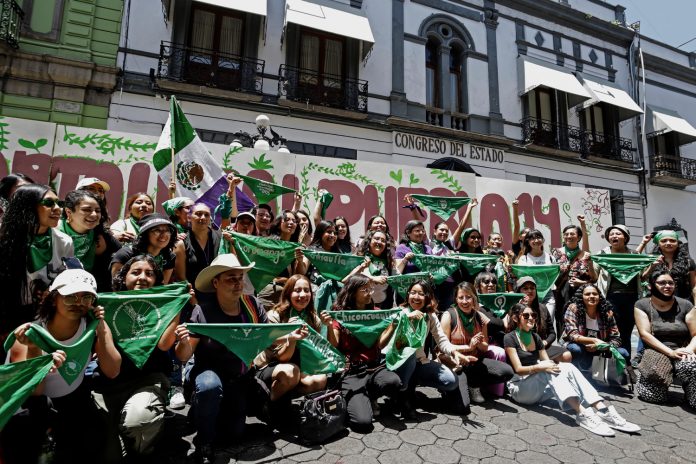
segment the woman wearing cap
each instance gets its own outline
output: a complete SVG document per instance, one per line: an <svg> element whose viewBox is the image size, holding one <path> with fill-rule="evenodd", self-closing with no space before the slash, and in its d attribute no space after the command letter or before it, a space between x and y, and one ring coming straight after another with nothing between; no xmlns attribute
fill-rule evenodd
<svg viewBox="0 0 696 464"><path fill-rule="evenodd" d="M98 360L99 369L95 375L93 383L93 396L104 425L103 432L106 436L102 462L120 462L123 456L133 459L137 456L150 454L163 429L165 408L169 384L169 376L172 370L172 360L168 353L175 343L175 330L179 322L178 314L164 330L150 356L141 368L137 368L131 359L117 346L122 359L119 375L113 379L102 375L101 360ZM130 259L119 271L113 279L113 291L118 292L148 289L162 284L162 273L150 255L139 255ZM185 308L185 312L190 313L193 307Z"/></svg>
<svg viewBox="0 0 696 464"><path fill-rule="evenodd" d="M75 190L82 190L91 192L101 200L103 208L101 214L103 223L110 223L110 217L107 208L108 208L106 194L110 189L110 185L106 182L94 177L84 178L80 181L78 183Z"/></svg>
<svg viewBox="0 0 696 464"><path fill-rule="evenodd" d="M111 291L111 275L109 271L109 266L112 255L121 248L121 244L110 234L104 230L105 222L102 212L104 204L100 197L86 189L71 191L66 196L63 216L57 228L72 238L75 251L75 257L79 259L85 270L93 274L97 282L98 291Z"/></svg>
<svg viewBox="0 0 696 464"><path fill-rule="evenodd" d="M518 303L510 309L510 319L514 330L505 336L505 347L508 359L514 370L516 375L508 384L510 395L515 402L522 404L538 404L555 397L561 409L571 408L576 414L576 423L592 433L602 436L615 436L614 429L630 433L639 431L640 427L627 421L621 417L613 406L607 406L587 379L570 363L556 363L550 359L538 334L533 331L540 312L523 303Z"/></svg>
<svg viewBox="0 0 696 464"><path fill-rule="evenodd" d="M630 349L631 345L631 335L635 324L633 308L641 293L640 277L635 277L628 284L624 284L617 279L612 278L611 274L604 270L599 265L594 264L597 280L597 285L600 291L614 307L614 314L619 330L621 338L621 346ZM629 253L634 254L635 252L629 249L627 245L630 240L630 233L626 226L620 224L616 224L609 227L605 232L605 238L610 245L602 249L599 254L618 254Z"/></svg>
<svg viewBox="0 0 696 464"><path fill-rule="evenodd" d="M187 197L176 197L162 203L162 206L169 218L175 226L177 230L177 237L180 241L184 239L189 230L191 209L194 204L194 201Z"/></svg>
<svg viewBox="0 0 696 464"><path fill-rule="evenodd" d="M50 399L51 407L56 413L49 421L56 444L54 463L82 462L85 455L91 456L98 437L90 433L96 431L93 425L95 416L89 389L84 379L84 374L92 354L96 354L102 365L102 373L109 378L114 378L120 373L121 357L114 344L111 332L104 319L104 308L92 306L96 300L96 282L91 274L81 269L69 269L58 275L49 288L49 293L39 308L36 324L42 328L59 343L68 346L75 344L87 330L94 330L96 334L91 351L87 351L83 359L76 358L68 359L75 371L76 378L69 384L58 371L49 373L42 384L42 394ZM18 327L14 333L16 340L9 353L10 362L18 362L45 354L25 335L32 324L26 323ZM90 319L97 319L91 324Z"/></svg>
<svg viewBox="0 0 696 464"><path fill-rule="evenodd" d="M63 203L47 185L29 184L19 188L14 194L0 226L0 287L3 297L3 303L0 310L0 339L4 340L5 336L21 323L33 320L36 306L41 300L52 281L65 267L61 258L73 257L74 253L72 238L56 229L60 219Z"/></svg>
<svg viewBox="0 0 696 464"><path fill-rule="evenodd" d="M537 288L535 280L528 275L517 280L516 285L517 292L525 294L525 298L526 304L533 308L537 313L539 317L535 326L535 332L541 337L542 343L542 347L546 352L550 359L557 362L571 362L572 358L571 353L563 347L553 344L557 337L554 327L554 321L550 313L545 305L539 302L537 292ZM510 326L509 320L507 325Z"/></svg>
<svg viewBox="0 0 696 464"><path fill-rule="evenodd" d="M141 254L150 254L163 272L163 284L169 283L176 265L177 258L174 250L177 240L175 227L169 219L157 213L153 213L142 218L139 222L139 232L131 247L125 247L114 254L111 263L111 273L114 277L126 262L136 255ZM182 275L181 280L186 277Z"/></svg>
<svg viewBox="0 0 696 464"><path fill-rule="evenodd" d="M645 278L652 272L660 270L669 270L677 286L675 296L689 300L693 303L696 299L696 264L689 254L688 245L680 241L678 232L671 230L660 230L652 239L654 246L652 253L661 256L644 273Z"/></svg>
<svg viewBox="0 0 696 464"><path fill-rule="evenodd" d="M142 217L153 213L154 209L154 201L147 193L139 192L127 198L125 208L124 218L113 223L110 228L112 233L121 243L125 244L133 242L137 236L140 230L139 222Z"/></svg>
<svg viewBox="0 0 696 464"><path fill-rule="evenodd" d="M187 282L195 282L197 276L201 270L210 265L218 254L221 238L221 232L212 229L211 225L212 221L210 208L205 203L197 203L190 208L190 230L183 241L184 257L180 263L177 256L177 267L182 266L177 272L178 275L184 275Z"/></svg>

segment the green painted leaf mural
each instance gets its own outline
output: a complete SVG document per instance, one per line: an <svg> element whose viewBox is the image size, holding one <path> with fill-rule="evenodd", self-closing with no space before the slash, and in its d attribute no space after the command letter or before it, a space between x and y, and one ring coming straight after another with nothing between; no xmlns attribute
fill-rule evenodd
<svg viewBox="0 0 696 464"><path fill-rule="evenodd" d="M403 175L403 171L404 170L400 169L397 171L390 171L389 174L390 177L400 184L401 184L402 179Z"/></svg>

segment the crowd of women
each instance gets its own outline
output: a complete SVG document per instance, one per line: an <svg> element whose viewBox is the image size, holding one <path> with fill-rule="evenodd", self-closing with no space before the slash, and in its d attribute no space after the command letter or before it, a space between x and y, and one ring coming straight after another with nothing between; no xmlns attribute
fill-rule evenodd
<svg viewBox="0 0 696 464"><path fill-rule="evenodd" d="M600 436L639 431L599 395L586 376L595 359L616 353L637 365L637 396L643 401L664 402L674 376L682 383L685 403L696 408L696 267L681 233L665 229L644 237L635 251L629 247L630 231L619 223L603 231L608 246L591 255L584 219L563 229L561 248L549 248L541 231L520 227L517 203L513 202L513 249L503 251L500 233L484 237L478 229L467 226L477 202L473 198L452 234L446 222L437 222L429 235L424 225L425 213L408 197L413 216L400 235L391 230L384 216L369 217L364 235L355 240L345 217L322 218L323 204L319 200L312 214L301 209L299 195L294 209L277 212L264 203L247 212L238 212L235 191L241 180L233 175L217 210L175 195L162 206L168 215L156 214L154 198L143 192L127 198L124 218L111 222L104 196L110 185L95 178L85 178L62 200L49 186L37 184L25 175L13 174L1 180L0 281L4 302L0 310L0 341L11 339L4 354L6 363L14 363L52 354L55 366L0 433L1 461L35 463L50 437L54 462L104 461L118 462L152 454L162 433L165 409L191 405L189 417L196 430L196 457L202 462L213 462L216 446L243 434L246 417L253 414L273 423L274 418L283 417L290 399L329 388L338 388L347 402L347 424L356 431L369 432L373 418L385 410L406 420L417 419L413 398L418 385L439 389L450 412L468 415L470 405L506 395L519 404L535 404L554 398L561 408L574 411L578 425ZM138 366L122 351L97 300L98 293L150 289L180 281L190 282L190 300L167 326L144 365ZM189 330L189 324L280 324L297 322L301 325L275 341L247 364L215 338ZM248 277L255 265L234 253L239 234L266 238L269 243L295 244L293 261L259 288ZM307 372L297 346L312 331L320 334L345 356L346 368L337 374ZM399 308L383 331L367 345L335 317L336 312L384 310ZM493 255L493 263L475 272L462 266L436 283L417 265L421 256ZM364 258L339 281L325 278L304 251L351 254ZM93 333L89 362L76 365L61 348L46 354L28 335L30 330L42 330L66 347ZM629 279L618 279L594 257L642 254L652 241L651 262ZM530 266L558 265L559 274L549 292L533 276L516 274L512 264ZM420 273L399 293L389 282L393 276ZM485 297L490 294L515 297L516 304L503 308ZM405 354L397 363L384 359L389 348ZM70 363L75 378L68 382L58 370ZM329 280L332 298L316 298ZM636 326L639 345L632 351L631 335ZM223 219L219 227L211 220L218 211Z"/></svg>

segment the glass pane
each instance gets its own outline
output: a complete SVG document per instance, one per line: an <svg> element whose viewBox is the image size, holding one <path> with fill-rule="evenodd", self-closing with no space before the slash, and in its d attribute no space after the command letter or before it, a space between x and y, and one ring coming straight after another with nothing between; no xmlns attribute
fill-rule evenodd
<svg viewBox="0 0 696 464"><path fill-rule="evenodd" d="M435 70L431 68L426 68L426 105L431 106L435 106Z"/></svg>
<svg viewBox="0 0 696 464"><path fill-rule="evenodd" d="M538 118L538 116L536 104L536 92L537 91L533 90L528 93L529 115L529 116L534 118Z"/></svg>
<svg viewBox="0 0 696 464"><path fill-rule="evenodd" d="M593 105L592 110L594 111L595 123L594 130L598 133L604 133L604 128L602 108L598 105Z"/></svg>
<svg viewBox="0 0 696 464"><path fill-rule="evenodd" d="M242 29L243 23L241 19L228 16L224 16L222 20L220 35L220 39L219 50L222 52L237 55L241 55Z"/></svg>
<svg viewBox="0 0 696 464"><path fill-rule="evenodd" d="M202 10L194 10L193 22L190 42L191 46L196 48L213 49L213 44L215 19L215 15L214 13Z"/></svg>
<svg viewBox="0 0 696 464"><path fill-rule="evenodd" d="M457 73L450 73L450 95L453 103L452 108L454 111L461 112L461 94L460 75Z"/></svg>
<svg viewBox="0 0 696 464"><path fill-rule="evenodd" d="M315 37L316 36L303 35L301 39L300 68L307 70L315 71L311 73L301 73L300 77L300 81L307 84L316 85L318 81L315 73L319 71L319 38Z"/></svg>
<svg viewBox="0 0 696 464"><path fill-rule="evenodd" d="M35 1L34 6L31 11L31 16L29 23L30 28L33 32L41 34L48 34L52 32L53 22L56 11L56 0L42 0L39 7L39 2ZM6 4L5 8L10 8Z"/></svg>
<svg viewBox="0 0 696 464"><path fill-rule="evenodd" d="M553 117L551 111L551 94L547 92L539 92L540 108L541 119L548 121L553 121Z"/></svg>
<svg viewBox="0 0 696 464"><path fill-rule="evenodd" d="M328 39L325 42L324 74L329 76L324 78L324 86L331 88L341 88L342 70L342 42L336 40Z"/></svg>

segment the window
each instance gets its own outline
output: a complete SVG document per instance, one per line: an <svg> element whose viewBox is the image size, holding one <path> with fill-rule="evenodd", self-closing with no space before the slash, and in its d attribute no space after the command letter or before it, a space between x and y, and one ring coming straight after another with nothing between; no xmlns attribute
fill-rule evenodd
<svg viewBox="0 0 696 464"><path fill-rule="evenodd" d="M299 142L295 142L288 141L287 146L291 153L334 158L353 159L353 160L357 159L357 150L348 148L328 146L316 144Z"/></svg>
<svg viewBox="0 0 696 464"><path fill-rule="evenodd" d="M60 37L60 32L63 14L64 0L17 0L25 15L22 24L22 36L39 40L57 42Z"/></svg>
<svg viewBox="0 0 696 464"><path fill-rule="evenodd" d="M302 92L311 95L319 96L327 102L334 102L343 100L344 66L344 41L343 37L302 29L300 36L300 48L299 65L300 69L299 84L303 88Z"/></svg>
<svg viewBox="0 0 696 464"><path fill-rule="evenodd" d="M679 156L680 154L678 135L675 131L671 131L667 133L650 138L653 154Z"/></svg>
<svg viewBox="0 0 696 464"><path fill-rule="evenodd" d="M457 112L463 112L462 85L462 59L463 53L460 47L453 47L450 53L449 73L450 79L450 96L452 103L452 109Z"/></svg>
<svg viewBox="0 0 696 464"><path fill-rule="evenodd" d="M614 107L599 103L581 111L580 117L580 121L583 131L585 153L599 155L610 158L622 159L622 149L627 141L619 138L618 115L618 110ZM631 159L630 149L633 147L628 147L629 151L625 154Z"/></svg>
<svg viewBox="0 0 696 464"><path fill-rule="evenodd" d="M432 107L440 107L440 99L438 71L438 43L431 39L426 43L426 105Z"/></svg>
<svg viewBox="0 0 696 464"><path fill-rule="evenodd" d="M559 180L527 175L526 176L526 182L542 184L548 185L567 186L571 186L571 182Z"/></svg>

